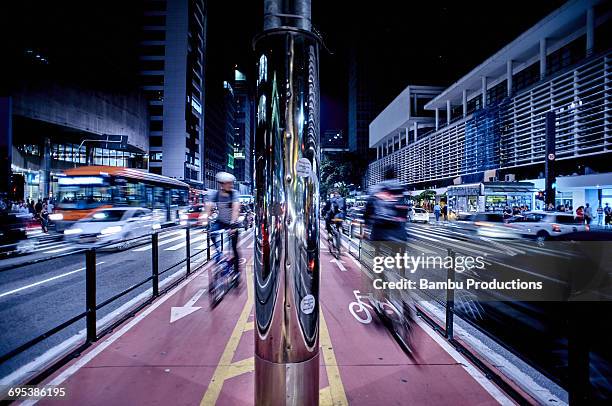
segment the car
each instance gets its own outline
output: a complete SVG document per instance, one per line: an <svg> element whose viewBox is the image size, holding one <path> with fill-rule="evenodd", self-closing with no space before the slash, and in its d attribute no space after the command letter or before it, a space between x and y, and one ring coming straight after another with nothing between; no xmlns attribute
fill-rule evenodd
<svg viewBox="0 0 612 406"><path fill-rule="evenodd" d="M22 244L27 240L27 221L22 217L12 213L8 213L0 212L0 254L6 254L4 255L20 252Z"/></svg>
<svg viewBox="0 0 612 406"><path fill-rule="evenodd" d="M250 209L249 205L245 204L241 204L240 213L238 218L238 222L242 228L246 230L252 227L253 225L254 219L254 215L252 211Z"/></svg>
<svg viewBox="0 0 612 406"><path fill-rule="evenodd" d="M365 224L364 215L365 210L364 206L357 206L349 209L348 210L344 219L342 223L342 229L343 233L353 238L355 236L361 238L363 234L364 222Z"/></svg>
<svg viewBox="0 0 612 406"><path fill-rule="evenodd" d="M419 222L428 223L429 221L429 214L425 209L419 208L413 208L415 207L408 209L408 220L411 222Z"/></svg>
<svg viewBox="0 0 612 406"><path fill-rule="evenodd" d="M202 214L205 213L205 205L201 204L195 204L197 205L192 205L187 208L180 213L180 225L197 226L203 226L205 222L205 216Z"/></svg>
<svg viewBox="0 0 612 406"><path fill-rule="evenodd" d="M508 220L503 213L495 212L477 212L462 218L462 227L471 231L477 235L483 237L503 239L517 239L521 238L521 234L516 230L508 226Z"/></svg>
<svg viewBox="0 0 612 406"><path fill-rule="evenodd" d="M88 243L94 245L102 245L115 246L120 249L127 248L133 241L125 241L151 234L155 230L161 228L160 221L156 218L151 210L144 208L120 207L100 209L88 216L78 221L64 231L64 238L72 242L81 243Z"/></svg>
<svg viewBox="0 0 612 406"><path fill-rule="evenodd" d="M535 238L538 242L542 242L548 239L558 237L567 234L587 231L587 227L582 220L569 213L561 212L535 212L527 212L520 216L515 216L508 220L508 225L522 235Z"/></svg>

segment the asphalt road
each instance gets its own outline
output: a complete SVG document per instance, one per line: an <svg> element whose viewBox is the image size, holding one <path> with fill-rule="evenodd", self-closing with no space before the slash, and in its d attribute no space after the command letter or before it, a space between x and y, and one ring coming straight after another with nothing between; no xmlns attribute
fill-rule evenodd
<svg viewBox="0 0 612 406"><path fill-rule="evenodd" d="M0 271L0 353L4 354L85 311L85 254L81 245L61 242L31 255L20 257L21 261L27 259L48 257L61 253L67 255L57 259L21 266ZM125 250L119 251L102 251L96 253L96 300L100 303L151 276L152 268L151 241L148 237ZM44 352L85 328L85 321L81 320L40 343L22 354L0 365L0 377L9 374ZM159 273L183 261L186 256L185 229L164 231L159 233ZM190 229L190 236L192 261L204 261L206 257L207 234L203 229ZM151 288L150 281L121 298L98 310L96 319L100 320L127 302ZM160 283L173 275L186 272L183 263L160 276Z"/></svg>

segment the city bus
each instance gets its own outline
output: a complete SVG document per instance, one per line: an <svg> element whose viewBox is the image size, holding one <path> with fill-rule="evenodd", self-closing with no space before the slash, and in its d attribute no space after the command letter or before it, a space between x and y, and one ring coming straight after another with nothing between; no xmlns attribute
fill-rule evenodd
<svg viewBox="0 0 612 406"><path fill-rule="evenodd" d="M54 213L49 217L56 225L58 231L62 231L75 222L89 215L94 211L99 209L122 206L126 206L148 208L152 210L162 224L178 223L180 218L179 212L189 206L189 185L179 180L135 169L119 167L99 166L84 166L66 170L58 179L58 191Z"/></svg>

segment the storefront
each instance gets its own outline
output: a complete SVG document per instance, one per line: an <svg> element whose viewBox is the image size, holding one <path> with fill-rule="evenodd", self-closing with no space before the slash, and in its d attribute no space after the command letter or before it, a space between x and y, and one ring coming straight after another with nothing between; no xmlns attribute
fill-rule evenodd
<svg viewBox="0 0 612 406"><path fill-rule="evenodd" d="M534 184L526 182L486 182L477 184L457 185L449 186L447 190L447 198L450 209L456 212L501 212L507 207L525 207L529 210L533 209L534 188Z"/></svg>

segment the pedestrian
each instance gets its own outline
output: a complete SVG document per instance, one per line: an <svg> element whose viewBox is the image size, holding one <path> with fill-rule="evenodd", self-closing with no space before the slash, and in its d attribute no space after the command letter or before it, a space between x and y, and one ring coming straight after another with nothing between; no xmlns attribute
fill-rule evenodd
<svg viewBox="0 0 612 406"><path fill-rule="evenodd" d="M610 207L609 203L606 202L605 204L605 208L603 209L604 213L604 223L607 228L608 225L612 225L612 207Z"/></svg>
<svg viewBox="0 0 612 406"><path fill-rule="evenodd" d="M586 206L584 210L584 218L587 225L590 225L592 220L593 214L591 206L590 208L590 203L586 203Z"/></svg>
<svg viewBox="0 0 612 406"><path fill-rule="evenodd" d="M601 203L597 209L597 213L598 221L597 225L599 226L603 226L603 220L604 214L602 206L601 207Z"/></svg>
<svg viewBox="0 0 612 406"><path fill-rule="evenodd" d="M441 206L437 203L436 203L433 209L436 220L436 222L439 222L439 220L441 212Z"/></svg>
<svg viewBox="0 0 612 406"><path fill-rule="evenodd" d="M40 220L42 229L44 233L47 233L48 231L49 214L47 205L46 203L42 205L41 211L39 215Z"/></svg>
<svg viewBox="0 0 612 406"><path fill-rule="evenodd" d="M445 204L441 207L441 211L443 218L443 219L445 222L448 221L448 208L447 204Z"/></svg>
<svg viewBox="0 0 612 406"><path fill-rule="evenodd" d="M576 210L576 216L580 221L584 221L584 208L583 206L579 206Z"/></svg>

